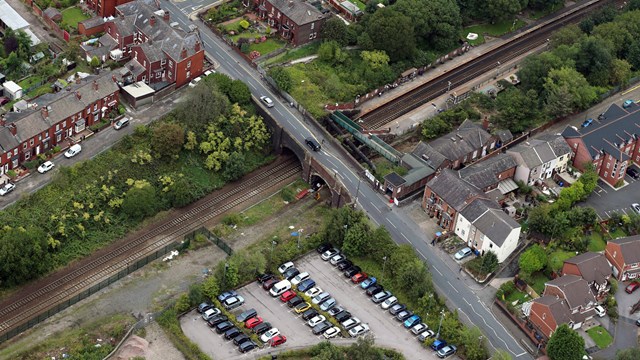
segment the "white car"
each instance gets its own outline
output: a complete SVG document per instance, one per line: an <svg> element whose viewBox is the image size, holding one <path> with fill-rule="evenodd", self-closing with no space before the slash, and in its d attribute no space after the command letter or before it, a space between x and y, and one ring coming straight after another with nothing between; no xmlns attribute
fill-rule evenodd
<svg viewBox="0 0 640 360"><path fill-rule="evenodd" d="M633 203L631 206L636 213L640 214L640 204L636 203Z"/></svg>
<svg viewBox="0 0 640 360"><path fill-rule="evenodd" d="M322 293L322 289L319 287L313 287L305 292L305 295L310 298L312 298L316 296L321 293Z"/></svg>
<svg viewBox="0 0 640 360"><path fill-rule="evenodd" d="M297 285L301 282L309 278L309 276L310 276L308 272L303 272L294 277L291 281L292 286L293 285Z"/></svg>
<svg viewBox="0 0 640 360"><path fill-rule="evenodd" d="M11 183L8 183L1 187L0 189L0 196L3 196L7 194L15 189L15 184Z"/></svg>
<svg viewBox="0 0 640 360"><path fill-rule="evenodd" d="M119 120L114 124L114 128L115 130L119 130L126 126L128 126L130 122L130 119L126 117L123 118Z"/></svg>
<svg viewBox="0 0 640 360"><path fill-rule="evenodd" d="M326 320L325 316L321 315L317 315L309 320L307 324L307 325L311 327L315 327L318 324Z"/></svg>
<svg viewBox="0 0 640 360"><path fill-rule="evenodd" d="M204 72L204 76L206 77L212 74L216 73L216 71L214 70L207 70Z"/></svg>
<svg viewBox="0 0 640 360"><path fill-rule="evenodd" d="M315 304L319 304L325 301L331 297L330 294L331 293L325 292L322 293L317 295L312 299L312 303Z"/></svg>
<svg viewBox="0 0 640 360"><path fill-rule="evenodd" d="M340 334L340 330L339 328L334 326L326 330L323 335L326 339L329 339L335 337L339 334Z"/></svg>
<svg viewBox="0 0 640 360"><path fill-rule="evenodd" d="M411 328L411 332L416 335L417 335L424 331L428 329L428 326L424 323L420 323Z"/></svg>
<svg viewBox="0 0 640 360"><path fill-rule="evenodd" d="M364 334L368 332L369 330L369 326L366 324L361 324L349 330L349 333L351 337L356 337Z"/></svg>
<svg viewBox="0 0 640 360"><path fill-rule="evenodd" d="M395 296L391 296L383 302L381 304L381 308L385 310L394 305L398 302L398 300Z"/></svg>
<svg viewBox="0 0 640 360"><path fill-rule="evenodd" d="M340 253L339 252L337 249L333 248L332 249L325 251L321 256L322 260L327 261L329 260L336 255Z"/></svg>
<svg viewBox="0 0 640 360"><path fill-rule="evenodd" d="M202 317L206 322L214 316L221 314L221 312L219 309L215 308L213 308L206 310L202 315Z"/></svg>
<svg viewBox="0 0 640 360"><path fill-rule="evenodd" d="M51 170L55 166L53 162L49 161L46 161L46 162L39 166L37 170L39 173L43 174Z"/></svg>
<svg viewBox="0 0 640 360"><path fill-rule="evenodd" d="M361 322L358 318L354 317L352 317L342 322L342 326L347 330L353 328L361 323Z"/></svg>
<svg viewBox="0 0 640 360"><path fill-rule="evenodd" d="M429 329L419 334L417 338L419 342L424 342L426 339L435 337L436 333L433 330Z"/></svg>
<svg viewBox="0 0 640 360"><path fill-rule="evenodd" d="M274 103L269 97L265 96L261 96L260 99L268 108L270 108L274 107Z"/></svg>
<svg viewBox="0 0 640 360"><path fill-rule="evenodd" d="M282 274L288 270L289 269L294 267L294 263L292 262L287 262L278 267L278 271Z"/></svg>
<svg viewBox="0 0 640 360"><path fill-rule="evenodd" d="M66 158L70 158L78 154L82 149L80 144L76 144L72 146L64 153L64 155Z"/></svg>
<svg viewBox="0 0 640 360"><path fill-rule="evenodd" d="M280 331L276 328L272 328L263 334L260 338L260 339L263 343L267 343L270 339L280 334Z"/></svg>
<svg viewBox="0 0 640 360"><path fill-rule="evenodd" d="M473 250L468 247L465 247L457 252L454 257L457 260L461 260L471 255Z"/></svg>
<svg viewBox="0 0 640 360"><path fill-rule="evenodd" d="M333 265L335 265L339 262L346 259L346 257L345 256L341 254L337 254L330 259L330 263Z"/></svg>
<svg viewBox="0 0 640 360"><path fill-rule="evenodd" d="M196 86L197 86L197 85L202 79L202 77L197 77L195 78L190 82L188 86L192 88Z"/></svg>
<svg viewBox="0 0 640 360"><path fill-rule="evenodd" d="M606 315L606 311L603 306L599 305L598 304L595 308L595 310L596 314L600 317L604 317Z"/></svg>

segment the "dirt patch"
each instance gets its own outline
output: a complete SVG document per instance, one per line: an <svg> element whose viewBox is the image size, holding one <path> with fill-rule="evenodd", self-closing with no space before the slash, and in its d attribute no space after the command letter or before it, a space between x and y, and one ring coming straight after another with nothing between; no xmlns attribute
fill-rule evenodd
<svg viewBox="0 0 640 360"><path fill-rule="evenodd" d="M142 337L134 335L129 338L114 357L117 360L126 360L138 356L143 357L147 360L182 360L186 358L176 349L173 346L161 328L157 323L153 323L146 327L146 334Z"/></svg>

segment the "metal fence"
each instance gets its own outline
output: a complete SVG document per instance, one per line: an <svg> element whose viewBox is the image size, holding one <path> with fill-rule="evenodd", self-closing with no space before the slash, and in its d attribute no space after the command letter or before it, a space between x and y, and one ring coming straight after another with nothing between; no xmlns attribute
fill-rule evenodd
<svg viewBox="0 0 640 360"><path fill-rule="evenodd" d="M339 111L335 111L330 115L331 119L341 126L354 136L357 139L390 161L396 164L400 162L401 153L386 143L381 139L375 135L366 135L361 132L361 127Z"/></svg>
<svg viewBox="0 0 640 360"><path fill-rule="evenodd" d="M0 335L0 343L5 341L25 331L50 317L63 310L92 295L126 276L131 273L139 269L176 248L180 244L173 242L158 250L132 263L128 263L120 271L97 284L85 290L50 309L32 318L27 322Z"/></svg>
<svg viewBox="0 0 640 360"><path fill-rule="evenodd" d="M233 249L229 245L225 243L223 239L214 234L204 227L201 227L186 235L185 234L183 247L188 247L191 241L195 239L196 236L201 235L205 237L208 240L213 243L217 246L223 251L229 255L232 255Z"/></svg>

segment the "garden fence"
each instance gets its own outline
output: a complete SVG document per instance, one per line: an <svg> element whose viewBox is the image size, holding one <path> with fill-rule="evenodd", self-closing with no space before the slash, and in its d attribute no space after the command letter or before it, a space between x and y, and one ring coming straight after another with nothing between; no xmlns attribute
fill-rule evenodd
<svg viewBox="0 0 640 360"><path fill-rule="evenodd" d="M201 227L186 235L185 234L183 247L185 248L189 246L190 242L195 239L195 236L202 235L217 246L222 250L229 255L232 255L233 250L224 240L208 230L204 227Z"/></svg>

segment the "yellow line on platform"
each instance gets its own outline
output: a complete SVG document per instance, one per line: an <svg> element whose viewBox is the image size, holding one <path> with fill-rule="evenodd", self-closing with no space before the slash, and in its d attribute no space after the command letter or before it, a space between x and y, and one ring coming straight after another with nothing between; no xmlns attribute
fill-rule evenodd
<svg viewBox="0 0 640 360"><path fill-rule="evenodd" d="M639 88L640 88L640 85L638 85L634 87L621 93L621 95L626 95L626 94Z"/></svg>

